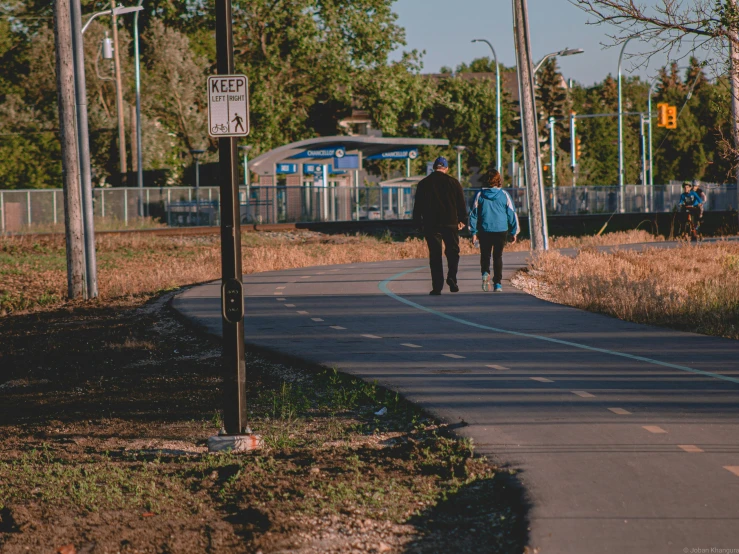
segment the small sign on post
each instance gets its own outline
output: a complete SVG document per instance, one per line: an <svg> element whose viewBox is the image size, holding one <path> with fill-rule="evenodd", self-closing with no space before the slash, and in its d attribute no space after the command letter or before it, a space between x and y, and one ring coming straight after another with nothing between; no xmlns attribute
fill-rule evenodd
<svg viewBox="0 0 739 554"><path fill-rule="evenodd" d="M210 136L216 138L248 136L250 128L249 119L249 104L248 81L246 75L219 75L208 77L207 83L208 89L208 130Z"/></svg>

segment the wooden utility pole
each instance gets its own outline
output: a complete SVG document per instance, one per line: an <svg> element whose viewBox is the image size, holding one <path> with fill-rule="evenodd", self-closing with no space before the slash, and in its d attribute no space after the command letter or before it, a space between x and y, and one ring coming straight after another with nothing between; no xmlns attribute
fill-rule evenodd
<svg viewBox="0 0 739 554"><path fill-rule="evenodd" d="M69 299L82 298L84 294L85 267L79 162L75 124L75 87L70 10L70 0L54 0L54 26L55 32L57 89L60 135L62 154L63 181L68 292Z"/></svg>
<svg viewBox="0 0 739 554"><path fill-rule="evenodd" d="M531 56L531 44L526 0L513 0L514 30L520 98L521 122L525 171L529 203L529 209L532 249L536 251L548 250L548 235L543 188L543 179L541 171L539 138L535 97L534 73Z"/></svg>
<svg viewBox="0 0 739 554"><path fill-rule="evenodd" d="M739 34L738 29L732 27L729 44L730 52L730 78L732 125L732 133L734 141L734 153L732 161L735 165L734 170L737 183L737 195L736 202L739 207ZM732 6L736 11L736 0L729 0Z"/></svg>
<svg viewBox="0 0 739 554"><path fill-rule="evenodd" d="M111 8L112 28L114 52L114 60L116 88L118 126L118 132L119 154L121 185L126 187L127 183L127 158L126 154L125 121L124 101L123 94L118 32L117 21L117 16L115 15L116 1L111 0Z"/></svg>

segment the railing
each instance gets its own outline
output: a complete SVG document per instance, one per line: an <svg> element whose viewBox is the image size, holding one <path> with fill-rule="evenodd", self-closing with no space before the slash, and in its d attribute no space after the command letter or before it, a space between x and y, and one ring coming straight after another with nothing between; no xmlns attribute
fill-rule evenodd
<svg viewBox="0 0 739 554"><path fill-rule="evenodd" d="M349 187L327 186L282 187L262 186L240 187L241 218L243 223L271 223L410 219L412 215L414 187ZM171 226L219 225L220 190L216 187L168 187L164 188L121 188L95 189L93 195L96 226L103 228L123 228L142 225L142 217ZM58 189L0 190L0 233L62 231L64 223L64 207L62 191ZM551 187L545 190L547 213L551 215L567 215L613 213L618 209L620 189L612 186L584 187ZM682 189L680 185L659 185L652 187L628 184L624 189L624 206L627 213L670 212L676 207ZM707 211L730 210L737 206L736 185L720 186L705 185L704 189L707 193ZM511 196L519 214L528 215L527 191L521 188L505 189ZM470 205L478 189L465 189L467 200Z"/></svg>

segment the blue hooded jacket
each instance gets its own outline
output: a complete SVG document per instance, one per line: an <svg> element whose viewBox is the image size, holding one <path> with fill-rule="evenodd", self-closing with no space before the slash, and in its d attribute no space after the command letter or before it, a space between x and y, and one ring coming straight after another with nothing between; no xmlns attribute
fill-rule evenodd
<svg viewBox="0 0 739 554"><path fill-rule="evenodd" d="M473 236L479 232L502 232L507 231L515 237L519 232L518 218L511 198L506 192L499 188L483 188L476 196L469 217L469 228Z"/></svg>

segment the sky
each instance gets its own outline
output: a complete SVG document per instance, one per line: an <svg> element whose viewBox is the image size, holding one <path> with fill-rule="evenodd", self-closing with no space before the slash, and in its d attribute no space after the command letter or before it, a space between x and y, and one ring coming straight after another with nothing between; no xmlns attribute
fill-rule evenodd
<svg viewBox="0 0 739 554"><path fill-rule="evenodd" d="M511 0L397 0L393 9L399 16L398 23L406 29L407 50L427 51L423 57L423 73L436 73L443 65L454 69L460 62L469 62L478 57L492 56L486 43L470 43L473 38L485 38L493 44L501 64L515 66ZM566 48L582 48L585 52L579 55L559 58L558 63L565 78L571 78L583 85L588 86L601 81L609 74L616 76L620 46L605 48L602 44L613 44L606 34L614 34L614 28L601 25L587 25L589 15L566 0L528 0L533 57L537 60L546 54ZM648 68L632 71L637 62L628 58L629 52L638 53L640 48L637 41L632 41L627 48L623 64L624 76L635 74L644 77L655 77L658 67L666 63L666 55L654 58ZM397 51L392 59L400 57Z"/></svg>

